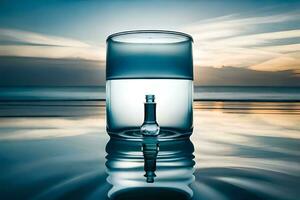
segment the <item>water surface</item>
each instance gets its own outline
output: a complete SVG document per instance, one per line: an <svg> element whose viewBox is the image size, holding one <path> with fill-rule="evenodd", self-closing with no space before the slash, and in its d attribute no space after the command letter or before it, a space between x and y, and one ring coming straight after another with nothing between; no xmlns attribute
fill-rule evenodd
<svg viewBox="0 0 300 200"><path fill-rule="evenodd" d="M176 145L181 150L190 149L189 153L191 162L195 161L193 171L195 178L191 185L193 199L295 199L299 199L300 171L300 103L274 102L223 102L211 101L209 102L195 102L194 107L194 132L188 145ZM0 106L0 193L1 199L57 199L66 198L105 199L112 186L107 180L108 175L106 165L109 159L106 152L109 138L105 130L105 102L90 100L83 101L1 101ZM177 172L177 176L173 175L168 180L180 183L183 175ZM155 194L160 194L162 198L174 193L174 191L160 191ZM146 191L142 188L136 190L136 194L155 193L150 189ZM156 182L162 180L160 163L158 167ZM134 168L140 171L141 177L136 177L141 181L145 181L144 172L139 168ZM127 156L132 157L134 152L127 151ZM163 148L157 156L163 156ZM141 152L136 151L137 156L142 156Z"/></svg>

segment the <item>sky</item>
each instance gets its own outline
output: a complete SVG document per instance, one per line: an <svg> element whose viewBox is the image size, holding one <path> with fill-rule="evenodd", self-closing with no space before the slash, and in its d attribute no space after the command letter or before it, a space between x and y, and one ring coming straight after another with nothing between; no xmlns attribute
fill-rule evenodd
<svg viewBox="0 0 300 200"><path fill-rule="evenodd" d="M284 86L300 86L300 1L284 0L265 0L223 1L219 0L199 1L124 1L113 1L53 0L35 1L0 0L0 86L25 86L29 85L44 86L58 86L105 85L105 67L106 39L108 35L120 31L146 29L158 29L180 31L190 34L194 40L193 48L195 85L237 85Z"/></svg>

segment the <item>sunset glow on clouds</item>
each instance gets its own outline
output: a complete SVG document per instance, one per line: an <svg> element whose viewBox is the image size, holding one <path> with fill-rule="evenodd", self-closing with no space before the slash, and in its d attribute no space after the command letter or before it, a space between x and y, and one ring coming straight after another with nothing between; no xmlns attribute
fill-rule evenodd
<svg viewBox="0 0 300 200"><path fill-rule="evenodd" d="M196 82L203 84L232 84L231 79L239 80L243 85L253 84L243 78L252 73L251 81L264 76L263 74L268 73L269 86L273 84L272 80L276 78L276 84L295 85L300 75L300 3L294 0L288 1L272 0L267 2L261 1L181 1L116 1L112 2L100 1L49 1L45 2L29 0L23 1L14 0L0 3L0 71L14 74L13 67L17 72L24 68L30 68L28 77L24 82L31 79L30 75L38 72L47 75L42 69L37 69L37 63L41 62L45 66L53 70L54 77L58 66L64 73L75 72L73 62L77 63L78 76L81 75L88 80L90 76L95 76L94 71L88 76L83 73L86 69L95 70L103 77L96 83L105 81L106 37L110 34L122 31L148 29L181 31L190 34L194 40L194 47L193 52ZM21 57L26 60L26 65L20 61ZM262 80L259 85L268 84ZM230 77L224 76L225 72L231 75ZM72 60L66 65L67 60Z"/></svg>
<svg viewBox="0 0 300 200"><path fill-rule="evenodd" d="M194 55L195 65L200 66L205 66L220 67L224 66L247 67L257 70L275 71L288 70L299 70L300 66L300 29L261 32L264 26L269 25L276 27L276 25L292 21L296 21L300 22L300 14L292 13L288 13L290 14L244 18L235 15L219 17L214 19L201 21L198 23L194 23L183 28L183 30L191 34L195 40ZM297 41L293 43L288 43L287 39L297 39ZM276 45L282 40L287 43Z"/></svg>
<svg viewBox="0 0 300 200"><path fill-rule="evenodd" d="M299 70L300 66L300 29L275 31L271 32L258 32L262 26L273 24L275 26L279 23L286 23L290 21L300 21L300 14L290 13L291 14L242 18L236 15L224 16L212 19L204 20L184 27L179 29L192 35L194 39L194 60L197 67L205 66L216 67L228 66L243 67L249 67L256 70L276 71L285 70ZM105 44L104 42L99 46L81 41L68 38L41 34L13 29L0 29L0 37L1 41L6 41L6 43L0 45L0 55L11 56L39 57L52 58L77 58L91 60L105 60ZM299 39L295 43L276 45L280 40L295 39Z"/></svg>
<svg viewBox="0 0 300 200"><path fill-rule="evenodd" d="M41 34L25 31L10 29L0 29L0 41L5 41L5 44L0 44L0 56L18 56L29 57L52 58L77 58L89 60L105 60L105 49L104 44L102 47L98 46L91 45L87 43L81 41L63 37L52 36Z"/></svg>

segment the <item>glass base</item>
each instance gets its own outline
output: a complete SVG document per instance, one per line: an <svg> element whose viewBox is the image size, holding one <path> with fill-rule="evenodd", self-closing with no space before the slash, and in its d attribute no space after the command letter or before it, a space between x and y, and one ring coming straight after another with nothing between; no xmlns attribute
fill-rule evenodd
<svg viewBox="0 0 300 200"><path fill-rule="evenodd" d="M139 128L134 128L136 129L129 129L125 130L113 131L107 130L107 132L110 136L111 137L127 140L136 141L141 141L143 140L143 136L141 133ZM179 139L184 139L190 137L193 131L193 128L188 131L176 131L171 129L167 129L161 128L160 131L159 135L157 137L158 141L165 141Z"/></svg>

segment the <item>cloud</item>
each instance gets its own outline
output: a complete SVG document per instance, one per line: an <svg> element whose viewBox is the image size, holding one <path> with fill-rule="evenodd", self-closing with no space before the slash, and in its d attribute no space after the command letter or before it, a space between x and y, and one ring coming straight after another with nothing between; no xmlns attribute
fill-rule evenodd
<svg viewBox="0 0 300 200"><path fill-rule="evenodd" d="M102 54L106 51L104 51L100 48L92 47L84 48L86 47L74 47L66 46L68 47L60 46L43 46L21 45L0 45L0 55L3 56L13 56L28 57L51 58L76 58L90 60L104 60L105 56Z"/></svg>
<svg viewBox="0 0 300 200"><path fill-rule="evenodd" d="M181 30L192 35L194 39L194 57L195 65L200 66L210 66L219 68L223 66L228 66L245 67L257 70L273 71L290 70L296 70L300 68L299 63L299 57L290 56L300 51L300 42L294 39L300 38L300 29L288 30L284 29L285 25L296 22L300 22L300 13L286 13L267 16L262 16L254 17L250 16L246 17L236 14L200 21L183 27ZM277 29L281 26L281 30Z"/></svg>
<svg viewBox="0 0 300 200"><path fill-rule="evenodd" d="M25 42L33 44L46 45L61 46L68 47L66 46L73 47L87 47L91 46L86 43L77 40L61 37L52 36L40 34L32 32L10 29L2 29L4 28L0 29L0 37L2 40L15 41Z"/></svg>
<svg viewBox="0 0 300 200"><path fill-rule="evenodd" d="M222 86L264 86L300 86L300 76L295 76L293 71L289 70L281 71L260 71L252 69L243 68L235 67L223 67L219 68L209 67L197 67L194 72L195 81L195 85L199 85Z"/></svg>
<svg viewBox="0 0 300 200"><path fill-rule="evenodd" d="M105 85L105 62L91 60L75 59L63 59L27 57L19 57L11 56L7 57L3 56L0 56L0 86L71 86L84 86L101 85Z"/></svg>
<svg viewBox="0 0 300 200"><path fill-rule="evenodd" d="M19 30L9 29L0 29L0 56L15 56L30 57L53 58L77 58L91 60L105 60L105 48L101 46L97 46L86 43L78 40L62 37L53 36L31 32Z"/></svg>
<svg viewBox="0 0 300 200"><path fill-rule="evenodd" d="M283 53L299 52L300 50L300 42L299 44L295 44L281 45L267 46L258 48L261 50L272 52L277 52L285 54Z"/></svg>
<svg viewBox="0 0 300 200"><path fill-rule="evenodd" d="M210 30L237 30L237 32L239 32L253 28L253 26L269 24L289 22L292 21L299 21L300 14L298 13L287 13L283 14L273 15L268 16L248 17L243 17L239 14L233 14L219 17L210 19L203 20L196 22L190 24L182 28L188 32L197 32L201 35L201 31ZM253 13L256 14L258 13Z"/></svg>
<svg viewBox="0 0 300 200"><path fill-rule="evenodd" d="M298 73L300 73L300 53L296 53L292 54L285 54L281 56L277 57L274 58L258 64L256 65L251 66L251 69L265 71L276 71L293 70L297 72Z"/></svg>
<svg viewBox="0 0 300 200"><path fill-rule="evenodd" d="M292 38L300 38L300 29L298 30L292 30L284 31L270 32L258 34L255 34L240 36L235 37L222 40L217 43L220 45L234 46L243 47L248 46L265 44L272 43L273 40L287 39Z"/></svg>

